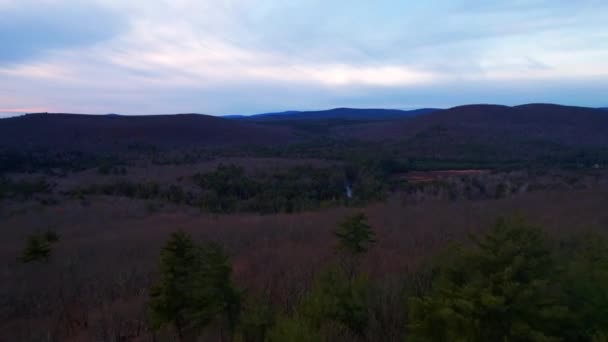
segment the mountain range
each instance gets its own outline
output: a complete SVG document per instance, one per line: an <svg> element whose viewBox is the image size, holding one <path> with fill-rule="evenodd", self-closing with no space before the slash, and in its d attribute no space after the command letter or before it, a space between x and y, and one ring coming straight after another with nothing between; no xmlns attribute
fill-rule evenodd
<svg viewBox="0 0 608 342"><path fill-rule="evenodd" d="M240 115L235 115L225 116L229 118L255 122L262 121L297 120L341 119L354 120L381 120L405 118L426 114L439 110L435 108L426 108L411 110L385 109L369 109L347 108L334 108L334 109L314 111L290 111L256 114L248 116Z"/></svg>
<svg viewBox="0 0 608 342"><path fill-rule="evenodd" d="M481 146L519 146L524 143L557 144L561 146L589 146L604 148L608 146L608 115L605 110L593 108L565 106L549 104L530 104L513 107L481 104L461 106L448 109L422 109L410 111L387 109L367 109L339 108L323 111L296 111L224 118L198 114L132 116L112 115L50 114L30 114L18 117L0 119L0 147L11 147L15 148L38 147L72 149L120 149L136 144L154 145L160 147L202 147L256 145L282 146L286 144L325 140L343 140L379 142L404 142L405 146L424 145L443 146L447 149L452 145L473 144Z"/></svg>

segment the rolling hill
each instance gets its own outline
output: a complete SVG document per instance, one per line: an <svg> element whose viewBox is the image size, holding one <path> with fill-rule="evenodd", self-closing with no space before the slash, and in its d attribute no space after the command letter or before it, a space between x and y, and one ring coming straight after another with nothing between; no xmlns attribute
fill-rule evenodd
<svg viewBox="0 0 608 342"><path fill-rule="evenodd" d="M9 147L52 147L73 149L100 150L117 148L135 144L143 144L162 147L197 146L219 146L252 144L256 145L278 144L292 141L296 138L288 127L266 127L250 123L240 122L207 115L193 114L135 116L64 114L45 114L32 114L0 120L0 146Z"/></svg>
<svg viewBox="0 0 608 342"><path fill-rule="evenodd" d="M347 137L368 140L399 140L425 136L430 139L439 135L450 138L455 141L476 141L483 143L518 141L543 141L571 145L583 145L608 146L608 116L606 112L591 108L564 106L549 104L529 104L513 107L494 105L468 105L442 110L400 121L369 123L338 128L335 133Z"/></svg>
<svg viewBox="0 0 608 342"><path fill-rule="evenodd" d="M395 143L402 149L437 155L456 155L467 152L473 148L500 151L508 150L510 154L524 153L532 146L555 150L567 147L605 149L608 145L608 112L598 109L547 104L530 104L512 107L480 104L455 107L444 110L424 109L413 111L341 108L324 111L271 113L250 117L224 118L195 114L137 116L60 114L33 114L0 120L0 147L54 147L77 150L114 150L138 144L165 148L208 147L247 145L283 145L297 142L316 141L361 141Z"/></svg>

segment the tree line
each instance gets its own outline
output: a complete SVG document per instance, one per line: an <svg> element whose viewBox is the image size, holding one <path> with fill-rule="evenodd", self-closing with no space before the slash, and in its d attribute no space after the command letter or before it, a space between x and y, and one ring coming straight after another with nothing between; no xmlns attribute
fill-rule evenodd
<svg viewBox="0 0 608 342"><path fill-rule="evenodd" d="M23 179L25 180L13 180L0 176L0 201L5 199L29 200L37 194L48 194L52 192L54 185L43 178L39 178L31 180Z"/></svg>
<svg viewBox="0 0 608 342"><path fill-rule="evenodd" d="M120 180L113 183L88 185L71 190L67 194L82 198L88 195L99 195L122 196L150 200L160 200L178 204L183 204L197 207L204 211L216 213L253 212L264 214L284 212L289 213L347 204L359 205L370 201L384 198L389 187L388 178L370 168L349 166L345 167L339 166L320 168L309 166L297 166L286 169L269 172L259 172L249 175L241 166L220 164L214 171L194 174L191 178L194 184L194 189L175 184L163 185L156 182L135 182L127 180Z"/></svg>

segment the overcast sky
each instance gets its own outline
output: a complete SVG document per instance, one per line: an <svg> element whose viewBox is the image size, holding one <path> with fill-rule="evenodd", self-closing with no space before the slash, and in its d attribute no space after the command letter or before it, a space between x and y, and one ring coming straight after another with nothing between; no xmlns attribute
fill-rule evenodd
<svg viewBox="0 0 608 342"><path fill-rule="evenodd" d="M511 105L533 102L545 102L589 106L608 106L608 0L436 0L430 1L390 0L140 0L0 0L0 113L36 111L141 114L194 112L212 114L245 114L271 111L317 109L343 106L400 108L445 107L469 103L497 103Z"/></svg>

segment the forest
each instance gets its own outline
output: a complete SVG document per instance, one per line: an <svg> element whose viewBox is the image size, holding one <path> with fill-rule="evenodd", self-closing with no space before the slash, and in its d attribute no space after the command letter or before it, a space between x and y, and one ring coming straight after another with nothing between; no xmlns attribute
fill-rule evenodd
<svg viewBox="0 0 608 342"><path fill-rule="evenodd" d="M568 241L552 239L540 228L518 217L500 218L485 234L471 235L467 242L450 244L408 274L407 281L393 288L384 280L373 279L364 269L362 262L378 239L365 214L359 212L343 218L333 231L332 253L311 282L310 288L298 294L287 308L277 304L268 288L258 292L240 287L233 278L233 263L225 246L215 241L198 241L180 229L171 233L159 251L156 278L147 290L145 319L135 336L119 337L126 339L145 336L154 340L196 341L200 339L226 341L380 341L404 339L411 341L485 341L505 339L511 341L605 341L608 335L608 242L604 236L592 231L573 236ZM42 270L54 259L53 246L62 242L54 230L29 236L19 261Z"/></svg>
<svg viewBox="0 0 608 342"><path fill-rule="evenodd" d="M549 107L553 110L589 116L589 120L573 123L569 115L548 115L544 107L499 109L473 106L439 111L407 119L309 119L289 120L221 119L194 115L133 118L120 116L34 115L1 122L0 165L0 258L6 261L0 269L0 341L107 341L111 342L176 341L273 342L358 341L608 341L608 279L608 177L603 116L590 109ZM485 115L485 109L502 111L499 116ZM571 128L590 134L573 137ZM79 134L61 134L78 126Z"/></svg>

